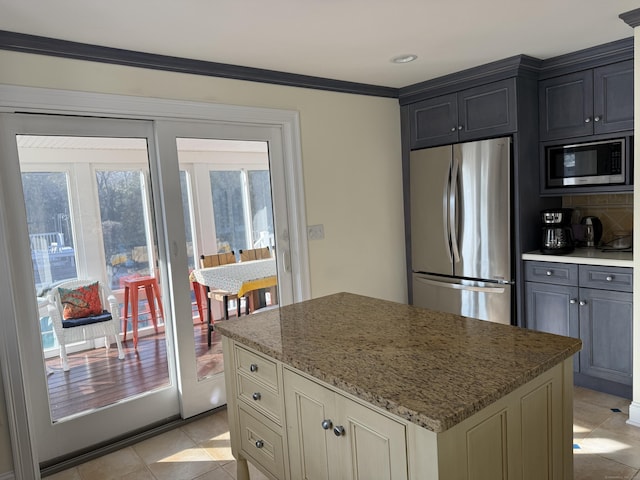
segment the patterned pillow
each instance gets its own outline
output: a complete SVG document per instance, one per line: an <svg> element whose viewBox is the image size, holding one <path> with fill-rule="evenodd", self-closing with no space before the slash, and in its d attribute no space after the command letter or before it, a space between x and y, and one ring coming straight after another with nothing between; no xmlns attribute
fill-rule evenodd
<svg viewBox="0 0 640 480"><path fill-rule="evenodd" d="M63 317L65 320L75 318L80 318L100 314L103 310L99 293L98 281L91 284L75 289L58 288L63 309Z"/></svg>

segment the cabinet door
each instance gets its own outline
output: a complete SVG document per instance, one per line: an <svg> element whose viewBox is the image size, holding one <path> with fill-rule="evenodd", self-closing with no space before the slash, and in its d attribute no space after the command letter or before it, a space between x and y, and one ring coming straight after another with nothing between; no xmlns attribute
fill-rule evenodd
<svg viewBox="0 0 640 480"><path fill-rule="evenodd" d="M634 126L634 71L633 60L626 61L594 69L594 133L605 133L629 130L633 130Z"/></svg>
<svg viewBox="0 0 640 480"><path fill-rule="evenodd" d="M408 479L407 466L407 450L405 426L379 413L336 394L336 408L344 433L336 442L337 450L341 460L337 463L342 466L337 473L337 478L347 480L367 480L371 479L386 480L404 480Z"/></svg>
<svg viewBox="0 0 640 480"><path fill-rule="evenodd" d="M613 381L628 385L632 385L633 318L632 293L580 288L580 329L583 346L580 356L581 366L581 373L595 377Z"/></svg>
<svg viewBox="0 0 640 480"><path fill-rule="evenodd" d="M329 458L326 441L335 439L332 429L334 425L324 424L323 421L334 422L329 413L334 410L334 393L317 384L285 369L284 377L285 405L291 474L291 478L310 480L329 480L330 476L330 469Z"/></svg>
<svg viewBox="0 0 640 480"><path fill-rule="evenodd" d="M458 96L458 133L460 141L474 140L511 133L517 131L516 84L513 78L461 91Z"/></svg>
<svg viewBox="0 0 640 480"><path fill-rule="evenodd" d="M576 338L580 337L578 298L578 287L530 282L525 282L526 300L526 315L527 327L531 329ZM579 370L579 354L575 354L574 359L574 372Z"/></svg>
<svg viewBox="0 0 640 480"><path fill-rule="evenodd" d="M539 82L540 124L539 136L541 141L551 140L590 135L593 135L593 76L592 69L567 75L556 77Z"/></svg>
<svg viewBox="0 0 640 480"><path fill-rule="evenodd" d="M411 144L411 148L417 148L455 143L458 141L457 118L458 111L457 102L457 96L454 92L453 94L446 95L429 99L409 105Z"/></svg>

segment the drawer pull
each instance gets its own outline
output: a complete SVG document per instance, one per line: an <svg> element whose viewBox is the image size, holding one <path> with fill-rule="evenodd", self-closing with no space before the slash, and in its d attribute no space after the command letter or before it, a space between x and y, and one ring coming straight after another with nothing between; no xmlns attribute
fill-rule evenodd
<svg viewBox="0 0 640 480"><path fill-rule="evenodd" d="M572 298L572 299L569 300L570 305L571 304L575 304L577 303L577 299Z"/></svg>
<svg viewBox="0 0 640 480"><path fill-rule="evenodd" d="M550 270L547 270L546 273L547 276L550 276L554 273Z"/></svg>
<svg viewBox="0 0 640 480"><path fill-rule="evenodd" d="M257 392L253 393L252 397L254 401L259 401L261 398L261 394L260 392Z"/></svg>
<svg viewBox="0 0 640 480"><path fill-rule="evenodd" d="M613 276L608 276L604 279L608 282L614 281L613 280Z"/></svg>
<svg viewBox="0 0 640 480"><path fill-rule="evenodd" d="M257 372L258 370L258 365L253 363L251 363L249 368L251 372Z"/></svg>
<svg viewBox="0 0 640 480"><path fill-rule="evenodd" d="M326 419L322 421L321 425L323 429L327 430L331 429L333 425L331 420L330 419Z"/></svg>
<svg viewBox="0 0 640 480"><path fill-rule="evenodd" d="M257 440L255 443L256 448L260 449L264 447L264 441L262 440Z"/></svg>
<svg viewBox="0 0 640 480"><path fill-rule="evenodd" d="M342 426L335 426L333 430L335 435L339 437L344 435L345 433L345 428Z"/></svg>

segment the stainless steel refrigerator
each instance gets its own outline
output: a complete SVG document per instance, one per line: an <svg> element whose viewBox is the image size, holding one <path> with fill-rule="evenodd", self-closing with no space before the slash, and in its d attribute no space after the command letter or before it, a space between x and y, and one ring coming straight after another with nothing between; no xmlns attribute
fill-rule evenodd
<svg viewBox="0 0 640 480"><path fill-rule="evenodd" d="M511 245L510 138L500 138L412 151L410 157L411 254L413 275L412 282L413 304L431 309L459 314L464 316L507 324L511 323L513 279L511 265Z"/></svg>

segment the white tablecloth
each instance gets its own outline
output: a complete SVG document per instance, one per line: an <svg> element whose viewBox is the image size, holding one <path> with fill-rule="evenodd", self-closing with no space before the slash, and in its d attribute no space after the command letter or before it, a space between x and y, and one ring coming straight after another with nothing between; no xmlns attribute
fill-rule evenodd
<svg viewBox="0 0 640 480"><path fill-rule="evenodd" d="M271 285L275 285L277 280L276 263L274 258L229 264L220 266L193 270L192 274L194 279L199 283L210 287L224 290L232 294L236 294L242 296L255 288L264 288L264 280Z"/></svg>

